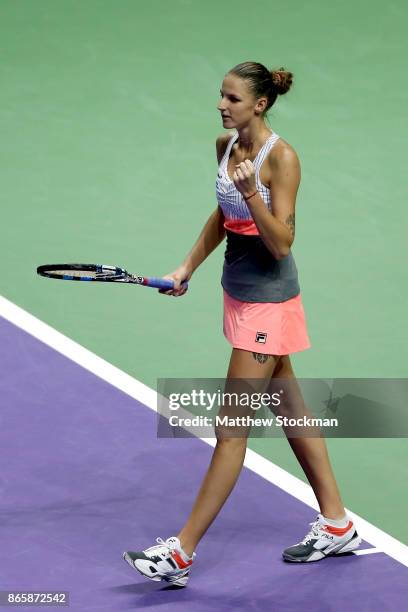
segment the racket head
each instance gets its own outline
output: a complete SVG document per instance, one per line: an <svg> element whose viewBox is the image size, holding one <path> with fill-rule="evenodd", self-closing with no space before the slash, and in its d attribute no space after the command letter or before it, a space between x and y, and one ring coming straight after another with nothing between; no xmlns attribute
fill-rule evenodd
<svg viewBox="0 0 408 612"><path fill-rule="evenodd" d="M37 274L44 277L62 280L93 281L100 281L104 282L121 280L129 276L126 270L122 268L114 266L95 264L70 263L68 264L45 264L37 267Z"/></svg>

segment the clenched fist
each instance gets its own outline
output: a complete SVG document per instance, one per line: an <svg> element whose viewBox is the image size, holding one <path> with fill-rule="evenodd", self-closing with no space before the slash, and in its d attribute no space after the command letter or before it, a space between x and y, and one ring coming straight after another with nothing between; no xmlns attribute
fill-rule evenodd
<svg viewBox="0 0 408 612"><path fill-rule="evenodd" d="M255 168L252 162L248 158L246 160L236 165L236 169L234 173L232 178L236 188L243 196L245 198L251 195L257 191L256 181L255 174Z"/></svg>

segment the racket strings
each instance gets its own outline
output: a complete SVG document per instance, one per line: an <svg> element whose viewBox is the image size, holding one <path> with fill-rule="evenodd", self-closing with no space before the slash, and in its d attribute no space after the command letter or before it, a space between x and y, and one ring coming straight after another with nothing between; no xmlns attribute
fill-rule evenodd
<svg viewBox="0 0 408 612"><path fill-rule="evenodd" d="M61 278L65 276L76 277L74 278L90 277L95 278L108 276L104 274L100 274L95 271L83 270L62 269L60 270L49 270L48 273L50 273Z"/></svg>
<svg viewBox="0 0 408 612"><path fill-rule="evenodd" d="M54 264L56 265L41 266L37 269L37 273L54 278L60 279L75 280L121 280L126 278L128 274L124 269L113 266L89 264Z"/></svg>
<svg viewBox="0 0 408 612"><path fill-rule="evenodd" d="M160 289L169 290L173 289L174 285L172 280L153 277L147 277L130 274L123 268L113 266L96 264L70 263L62 264L48 264L37 267L37 274L50 278L66 280L118 282L123 283L136 284Z"/></svg>

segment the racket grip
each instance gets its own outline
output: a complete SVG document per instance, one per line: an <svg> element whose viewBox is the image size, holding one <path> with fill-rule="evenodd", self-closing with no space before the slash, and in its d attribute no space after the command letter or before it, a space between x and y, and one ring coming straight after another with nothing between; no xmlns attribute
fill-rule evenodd
<svg viewBox="0 0 408 612"><path fill-rule="evenodd" d="M153 277L150 277L145 280L147 280L146 285L151 287L160 289L165 290L170 290L174 289L174 281L170 279L166 279ZM188 286L188 282L185 281L181 283L181 288L186 289L187 291Z"/></svg>

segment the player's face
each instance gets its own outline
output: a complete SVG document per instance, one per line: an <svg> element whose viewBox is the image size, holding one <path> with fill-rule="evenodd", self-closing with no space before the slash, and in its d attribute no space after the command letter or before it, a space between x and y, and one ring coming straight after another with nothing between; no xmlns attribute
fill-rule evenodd
<svg viewBox="0 0 408 612"><path fill-rule="evenodd" d="M220 92L220 100L217 107L221 114L224 128L238 128L247 125L250 120L254 117L255 111L256 101L249 89L246 81L235 75L227 74L223 80Z"/></svg>

